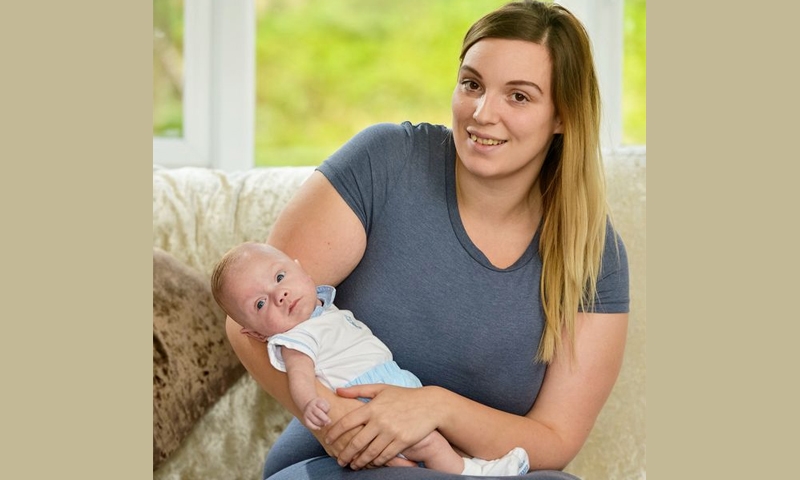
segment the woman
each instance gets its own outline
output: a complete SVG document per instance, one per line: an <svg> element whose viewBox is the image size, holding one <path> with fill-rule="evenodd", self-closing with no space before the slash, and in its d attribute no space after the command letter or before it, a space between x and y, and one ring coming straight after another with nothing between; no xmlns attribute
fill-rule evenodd
<svg viewBox="0 0 800 480"><path fill-rule="evenodd" d="M575 478L560 472L580 450L616 380L621 365L627 328L628 276L626 252L609 219L599 147L599 95L588 38L581 24L563 7L534 2L509 3L476 22L466 34L452 104L453 128L426 124L377 125L362 131L321 165L297 193L277 221L267 241L299 259L317 283L337 285L337 304L356 313L392 350L398 363L417 373L425 387L416 390L372 384L339 390L339 397L320 385L317 391L331 403L331 426L312 435L294 420L271 450L264 471L265 478L451 478L423 468L374 468L410 466L396 455L437 428L455 448L472 457L497 458L518 445L528 451L533 478ZM256 381L297 417L285 376L271 368L263 345L240 334L238 326L228 318L226 331L238 356Z"/></svg>

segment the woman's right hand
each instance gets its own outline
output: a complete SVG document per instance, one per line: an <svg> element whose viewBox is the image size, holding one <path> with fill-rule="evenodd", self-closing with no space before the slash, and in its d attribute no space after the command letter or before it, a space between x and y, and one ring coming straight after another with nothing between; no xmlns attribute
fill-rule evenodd
<svg viewBox="0 0 800 480"><path fill-rule="evenodd" d="M350 412L364 405L362 401L340 397L325 387L318 383L318 393L324 396L331 406L328 412L331 422L323 428L311 431L311 432L323 447L329 456L336 458L349 443L351 439L363 428L362 424L344 433L334 442L329 445L325 441L328 430L333 424Z"/></svg>
<svg viewBox="0 0 800 480"><path fill-rule="evenodd" d="M338 396L318 383L318 391L321 387L334 396L326 397L331 405L328 415L331 419L330 423L321 429L314 430L310 430L315 437L323 447L328 455L338 461L338 458L346 447L350 445L351 441L364 427L364 425L358 425L345 432L340 435L329 445L325 439L330 428L346 415L358 408L362 407L366 404L359 400L352 399ZM386 462L383 466L394 467L418 467L417 463L401 457L396 457ZM379 468L371 464L367 464L364 468ZM340 466L345 466L340 462Z"/></svg>

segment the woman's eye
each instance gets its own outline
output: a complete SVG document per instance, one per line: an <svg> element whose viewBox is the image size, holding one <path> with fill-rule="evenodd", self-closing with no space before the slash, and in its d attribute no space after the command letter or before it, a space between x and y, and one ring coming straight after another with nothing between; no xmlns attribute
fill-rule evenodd
<svg viewBox="0 0 800 480"><path fill-rule="evenodd" d="M257 309L260 310L265 305L265 301L263 300L259 300L257 303Z"/></svg>
<svg viewBox="0 0 800 480"><path fill-rule="evenodd" d="M471 91L478 90L480 87L477 82L476 82L472 80L463 80L461 83L464 88L469 91Z"/></svg>
<svg viewBox="0 0 800 480"><path fill-rule="evenodd" d="M528 101L528 97L521 93L516 92L518 93L514 93L512 97L513 97L514 101L521 103Z"/></svg>
<svg viewBox="0 0 800 480"><path fill-rule="evenodd" d="M281 282L285 277L285 273L279 273L278 275L277 273L276 280L277 282Z"/></svg>

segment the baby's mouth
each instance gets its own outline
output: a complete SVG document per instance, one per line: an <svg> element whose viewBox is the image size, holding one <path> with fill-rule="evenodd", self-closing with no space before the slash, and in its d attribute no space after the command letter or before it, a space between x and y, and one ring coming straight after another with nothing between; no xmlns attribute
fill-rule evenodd
<svg viewBox="0 0 800 480"><path fill-rule="evenodd" d="M300 299L297 299L290 303L288 311L291 314L294 310L297 304L299 303Z"/></svg>
<svg viewBox="0 0 800 480"><path fill-rule="evenodd" d="M470 139L475 142L481 145L492 146L500 145L506 143L506 140L499 140L479 137L474 134L470 134Z"/></svg>

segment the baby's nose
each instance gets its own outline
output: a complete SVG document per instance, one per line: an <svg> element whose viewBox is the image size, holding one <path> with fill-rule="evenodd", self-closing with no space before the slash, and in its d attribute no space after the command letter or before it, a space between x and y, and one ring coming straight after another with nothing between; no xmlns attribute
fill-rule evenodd
<svg viewBox="0 0 800 480"><path fill-rule="evenodd" d="M288 291L286 290L281 291L276 297L276 301L277 301L279 305L284 303L286 300L288 296Z"/></svg>

